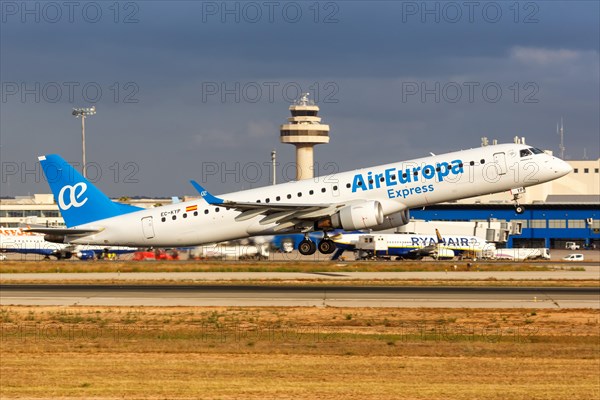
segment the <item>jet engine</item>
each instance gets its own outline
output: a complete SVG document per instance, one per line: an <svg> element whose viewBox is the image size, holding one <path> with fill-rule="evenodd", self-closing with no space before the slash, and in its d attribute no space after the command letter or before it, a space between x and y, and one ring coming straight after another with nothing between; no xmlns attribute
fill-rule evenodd
<svg viewBox="0 0 600 400"><path fill-rule="evenodd" d="M410 210L407 209L391 214L385 217L383 223L377 225L371 228L375 231L378 231L382 230L391 229L405 225L409 223L410 217L409 211Z"/></svg>
<svg viewBox="0 0 600 400"><path fill-rule="evenodd" d="M317 222L317 228L324 229L322 228L343 229L348 231L364 229L367 229L379 224L383 223L384 219L383 209L379 201L367 201L363 203L349 205L342 208L332 216Z"/></svg>
<svg viewBox="0 0 600 400"><path fill-rule="evenodd" d="M50 234L46 234L45 236L44 234L44 240L48 242L57 243L65 243L65 236L63 235Z"/></svg>

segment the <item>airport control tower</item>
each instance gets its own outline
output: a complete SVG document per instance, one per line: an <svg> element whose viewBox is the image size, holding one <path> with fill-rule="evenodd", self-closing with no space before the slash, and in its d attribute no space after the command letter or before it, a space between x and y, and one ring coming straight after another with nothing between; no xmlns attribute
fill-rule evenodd
<svg viewBox="0 0 600 400"><path fill-rule="evenodd" d="M289 143L296 146L296 180L309 179L314 177L313 153L313 147L318 144L329 143L329 125L321 124L321 118L317 116L319 108L314 102L308 99L309 93L304 93L299 100L295 102L289 107L292 117L288 118L288 123L281 125L280 130L281 143Z"/></svg>

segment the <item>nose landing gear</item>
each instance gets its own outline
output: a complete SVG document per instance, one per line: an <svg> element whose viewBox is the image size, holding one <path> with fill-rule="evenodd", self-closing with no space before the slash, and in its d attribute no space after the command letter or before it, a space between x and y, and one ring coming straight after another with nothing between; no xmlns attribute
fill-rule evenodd
<svg viewBox="0 0 600 400"><path fill-rule="evenodd" d="M521 214L525 211L525 207L519 204L519 198L520 200L522 194L525 193L525 188L521 187L519 188L513 189L512 188L511 193L513 196L513 200L515 203L515 211L517 214Z"/></svg>

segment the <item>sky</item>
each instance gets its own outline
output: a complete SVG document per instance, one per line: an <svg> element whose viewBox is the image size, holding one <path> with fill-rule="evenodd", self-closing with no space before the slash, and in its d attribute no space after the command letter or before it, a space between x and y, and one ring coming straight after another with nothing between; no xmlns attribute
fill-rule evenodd
<svg viewBox="0 0 600 400"><path fill-rule="evenodd" d="M73 163L81 163L81 122L71 115L72 108L96 106L97 114L86 119L86 149L89 178L109 196L172 196L195 195L189 180L194 179L216 194L263 186L271 182L271 150L277 150L277 180L281 182L293 179L294 146L279 141L279 126L289 118L289 104L307 91L321 108L320 115L330 127L331 143L315 146L315 171L320 175L479 146L483 137L511 143L515 136L524 137L529 144L558 153L557 123L564 118L566 159L597 159L600 155L600 3L596 1L453 2L421 1L230 1L73 1L0 1L0 132L1 196L17 196L49 192L36 159L39 155L57 153Z"/></svg>

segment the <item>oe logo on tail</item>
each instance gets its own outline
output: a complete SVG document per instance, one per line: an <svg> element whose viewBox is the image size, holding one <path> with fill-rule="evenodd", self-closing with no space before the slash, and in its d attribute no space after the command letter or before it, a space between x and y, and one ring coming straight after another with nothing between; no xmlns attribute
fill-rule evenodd
<svg viewBox="0 0 600 400"><path fill-rule="evenodd" d="M86 197L80 201L80 199L87 189L87 184L83 182L80 182L72 186L68 185L62 187L58 195L58 203L61 210L67 210L72 207L78 208L82 206L87 202L88 198ZM67 202L65 202L65 192L68 196Z"/></svg>

